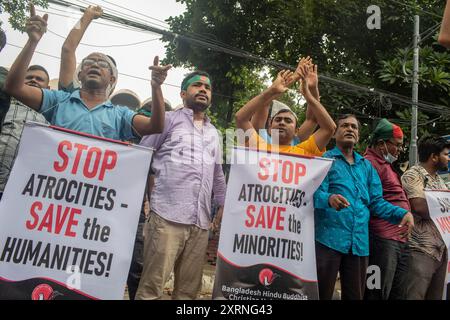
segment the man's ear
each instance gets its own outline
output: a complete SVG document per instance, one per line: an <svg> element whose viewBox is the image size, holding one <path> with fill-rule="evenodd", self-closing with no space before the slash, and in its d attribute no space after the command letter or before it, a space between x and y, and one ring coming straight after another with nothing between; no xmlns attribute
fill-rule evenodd
<svg viewBox="0 0 450 320"><path fill-rule="evenodd" d="M186 91L181 91L180 94L180 96L183 100L186 96Z"/></svg>
<svg viewBox="0 0 450 320"><path fill-rule="evenodd" d="M432 160L434 164L438 162L439 162L439 154L435 154L433 153L431 157Z"/></svg>
<svg viewBox="0 0 450 320"><path fill-rule="evenodd" d="M115 83L116 79L116 77L115 76L111 76L110 81L110 83L111 85Z"/></svg>

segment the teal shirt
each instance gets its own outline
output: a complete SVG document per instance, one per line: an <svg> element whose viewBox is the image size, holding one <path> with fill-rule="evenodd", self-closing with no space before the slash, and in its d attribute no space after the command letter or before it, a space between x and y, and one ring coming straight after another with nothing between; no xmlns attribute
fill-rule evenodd
<svg viewBox="0 0 450 320"><path fill-rule="evenodd" d="M111 139L127 141L135 138L132 128L132 122L135 112L124 106L115 106L109 100L91 109L89 109L81 99L79 89L72 92L49 90L44 89L42 103L40 111L49 122L53 125L76 131Z"/></svg>
<svg viewBox="0 0 450 320"><path fill-rule="evenodd" d="M328 174L314 196L315 214L315 227L316 241L330 248L345 254L352 253L358 256L369 256L369 220L371 214L395 224L399 224L407 210L393 205L383 199L382 194L382 185L378 174L370 162L354 151L355 164L349 165L341 151L337 147L323 154L327 158L331 158L335 160ZM345 197L351 205L339 212L329 206L329 197L334 194L339 194Z"/></svg>

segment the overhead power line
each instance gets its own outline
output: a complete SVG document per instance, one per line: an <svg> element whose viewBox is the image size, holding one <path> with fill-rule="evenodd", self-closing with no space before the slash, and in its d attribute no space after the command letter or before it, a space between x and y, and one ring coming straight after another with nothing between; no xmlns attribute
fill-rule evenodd
<svg viewBox="0 0 450 320"><path fill-rule="evenodd" d="M417 6L413 6L408 4L407 3L395 0L389 0L391 1L402 6L407 7L408 7L417 11L437 18L442 19L442 16L439 16L438 14L431 12L428 11L421 8Z"/></svg>
<svg viewBox="0 0 450 320"><path fill-rule="evenodd" d="M213 51L220 52L254 61L280 69L296 70L296 67L283 63L264 58L246 51L228 46L226 47L215 43L209 40L199 39L197 37L178 34L168 30L160 29L148 24L109 14L105 12L102 16L102 18L110 21L139 29L148 31L165 36L173 41L185 41L191 44L207 48ZM344 87L371 95L383 95L390 98L395 104L406 106L411 106L413 102L410 98L402 95L387 91L363 86L351 83L324 75L319 75L320 79L340 87ZM419 108L425 111L443 114L450 114L450 110L446 106L434 104L427 102L420 101L418 104ZM48 0L49 3L66 7L70 6L77 7L81 10L86 10L82 6L63 0ZM92 2L81 0L81 2L93 4Z"/></svg>

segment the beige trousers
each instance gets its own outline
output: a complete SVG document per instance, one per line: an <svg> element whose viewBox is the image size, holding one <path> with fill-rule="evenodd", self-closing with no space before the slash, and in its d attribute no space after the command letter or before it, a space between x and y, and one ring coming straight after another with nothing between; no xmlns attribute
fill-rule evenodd
<svg viewBox="0 0 450 320"><path fill-rule="evenodd" d="M164 286L173 270L175 275L174 290L172 295L172 299L177 300L191 300L196 299L202 284L202 275L208 241L208 230L203 230L196 226L179 224L167 221L152 211L144 227L144 263L143 270L136 296L136 300L145 300L160 299L163 293Z"/></svg>

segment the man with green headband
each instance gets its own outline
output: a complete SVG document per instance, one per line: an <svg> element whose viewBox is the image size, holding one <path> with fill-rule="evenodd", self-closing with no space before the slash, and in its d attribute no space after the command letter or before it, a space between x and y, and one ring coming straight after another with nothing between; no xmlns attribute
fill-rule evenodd
<svg viewBox="0 0 450 320"><path fill-rule="evenodd" d="M372 215L369 222L369 242L370 248L369 265L374 265L379 267L381 272L381 288L375 288L367 287L365 293L365 298L369 300L397 300L404 299L403 293L405 288L404 277L408 269L409 246L406 238L402 237L402 233L406 232L406 227L400 228L398 226L380 218ZM403 147L403 132L401 128L385 119L381 119L375 129L373 135L370 147L366 150L365 159L369 160L377 172L380 178L383 190L383 198L390 203L411 212L410 205L406 194L403 189L399 175L397 174L392 165L397 159Z"/></svg>
<svg viewBox="0 0 450 320"><path fill-rule="evenodd" d="M136 299L159 299L162 295L164 286L173 269L175 276L173 299L196 299L202 283L202 270L205 258L211 221L211 198L220 208L212 225L217 228L222 214L225 197L226 186L221 164L222 158L220 137L216 129L211 123L205 112L211 104L211 95L212 85L208 73L197 71L186 76L182 83L180 95L183 101L183 107L175 111L166 113L164 130L162 134L144 137L141 144L155 149L152 166L156 182L152 190L150 207L151 212L144 228L144 265Z"/></svg>

